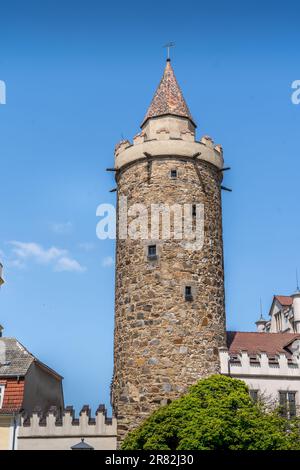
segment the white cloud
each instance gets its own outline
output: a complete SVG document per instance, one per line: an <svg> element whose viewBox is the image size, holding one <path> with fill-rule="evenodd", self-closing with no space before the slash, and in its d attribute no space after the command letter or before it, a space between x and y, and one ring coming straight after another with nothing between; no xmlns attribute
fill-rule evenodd
<svg viewBox="0 0 300 470"><path fill-rule="evenodd" d="M6 263L7 266L15 268L24 269L26 267L25 263L21 261L22 260L15 258L17 259L8 260Z"/></svg>
<svg viewBox="0 0 300 470"><path fill-rule="evenodd" d="M95 246L94 243L90 242L83 242L78 245L80 249L85 250L83 251L89 252L93 250Z"/></svg>
<svg viewBox="0 0 300 470"><path fill-rule="evenodd" d="M66 235L71 233L73 229L73 226L71 222L66 222L64 223L53 223L51 224L51 228L53 232L59 235Z"/></svg>
<svg viewBox="0 0 300 470"><path fill-rule="evenodd" d="M105 257L102 261L102 266L105 267L110 267L114 265L114 259L110 256Z"/></svg>
<svg viewBox="0 0 300 470"><path fill-rule="evenodd" d="M48 249L44 249L41 245L32 242L30 243L15 241L11 241L10 244L13 248L12 249L13 254L20 258L24 260L30 258L34 259L37 263L46 264L58 258L67 254L67 251L56 247L52 247Z"/></svg>
<svg viewBox="0 0 300 470"><path fill-rule="evenodd" d="M86 270L86 268L80 265L80 263L74 259L67 257L62 257L56 262L55 267L54 266L55 271L59 271L82 272Z"/></svg>
<svg viewBox="0 0 300 470"><path fill-rule="evenodd" d="M14 267L25 268L25 263L30 260L39 264L49 265L53 266L55 271L83 272L87 268L81 266L79 262L70 256L68 250L63 249L53 246L47 249L36 243L32 242L11 241L9 243L12 247L11 251L14 258L9 260L9 264Z"/></svg>

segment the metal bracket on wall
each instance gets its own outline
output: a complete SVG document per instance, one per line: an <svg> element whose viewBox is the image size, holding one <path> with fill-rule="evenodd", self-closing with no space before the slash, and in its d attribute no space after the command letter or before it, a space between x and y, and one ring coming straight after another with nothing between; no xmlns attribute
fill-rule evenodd
<svg viewBox="0 0 300 470"><path fill-rule="evenodd" d="M231 167L225 167L220 169L219 168L219 172L223 172L226 171L231 170Z"/></svg>
<svg viewBox="0 0 300 470"><path fill-rule="evenodd" d="M226 171L231 170L231 167L226 167L219 169L219 171L220 173ZM224 191L232 192L232 189L226 187L222 185L221 186L221 190L226 190Z"/></svg>
<svg viewBox="0 0 300 470"><path fill-rule="evenodd" d="M115 172L117 175L117 173L119 170L120 169L112 168L106 168L106 171L113 172ZM117 191L117 188L113 188L113 189L108 192L111 192L112 193Z"/></svg>
<svg viewBox="0 0 300 470"><path fill-rule="evenodd" d="M226 190L224 191L232 192L232 189L226 187L221 185L221 190Z"/></svg>

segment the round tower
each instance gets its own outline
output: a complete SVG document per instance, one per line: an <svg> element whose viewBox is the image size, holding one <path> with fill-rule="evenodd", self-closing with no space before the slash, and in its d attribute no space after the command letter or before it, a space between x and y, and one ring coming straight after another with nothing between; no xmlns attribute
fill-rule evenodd
<svg viewBox="0 0 300 470"><path fill-rule="evenodd" d="M141 132L133 138L133 143L122 141L115 148L115 162L118 202L117 217L115 316L114 359L114 373L112 387L112 406L118 421L118 436L121 440L128 431L135 427L157 407L180 396L191 385L203 377L219 372L219 361L218 348L225 346L225 322L221 190L223 159L221 146L215 145L210 137L206 136L199 141L195 139L195 124L175 77L170 61L167 61L163 76L141 126ZM185 225L184 216L202 237L191 243L185 239ZM171 237L163 230L162 225L170 215ZM142 229L139 234L135 234L137 212ZM178 219L182 228L182 233L178 227ZM157 217L157 207L162 213Z"/></svg>

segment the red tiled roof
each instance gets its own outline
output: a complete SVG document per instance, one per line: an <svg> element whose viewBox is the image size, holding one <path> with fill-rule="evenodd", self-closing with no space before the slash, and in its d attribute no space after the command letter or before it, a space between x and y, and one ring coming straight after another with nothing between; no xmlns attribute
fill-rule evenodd
<svg viewBox="0 0 300 470"><path fill-rule="evenodd" d="M288 356L291 354L288 348L289 344L296 339L300 339L300 334L284 333L270 333L248 332L239 332L229 331L227 334L227 346L231 354L236 354L243 350L247 351L251 354L255 354L259 352L265 352L269 355L274 355L277 353L284 353Z"/></svg>
<svg viewBox="0 0 300 470"><path fill-rule="evenodd" d="M19 380L15 378L8 379L6 378L2 380L0 376L0 385L5 385L4 396L2 406L0 410L0 414L7 413L18 412L22 409L24 393L24 379Z"/></svg>
<svg viewBox="0 0 300 470"><path fill-rule="evenodd" d="M275 299L283 306L288 306L292 305L293 300L292 297L289 296L275 295Z"/></svg>
<svg viewBox="0 0 300 470"><path fill-rule="evenodd" d="M149 108L144 118L142 125L150 118L171 114L172 115L185 117L189 119L193 122L193 120L190 112L177 81L172 67L170 61L167 61L163 76L153 98Z"/></svg>

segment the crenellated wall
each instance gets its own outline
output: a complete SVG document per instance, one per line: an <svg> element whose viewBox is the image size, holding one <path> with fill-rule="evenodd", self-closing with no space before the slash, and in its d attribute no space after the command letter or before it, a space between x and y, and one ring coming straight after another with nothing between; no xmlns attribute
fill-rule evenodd
<svg viewBox="0 0 300 470"><path fill-rule="evenodd" d="M203 136L200 141L195 140L195 136L187 128L177 133L172 132L173 126L170 130L170 122L186 122L182 119L173 117L156 120L152 124L158 126L158 122L160 126L156 128L152 131L151 138L143 131L135 136L133 140L133 144L128 140L123 140L116 145L115 152L115 168L119 169L126 165L130 164L141 159L147 154L158 157L164 155L164 156L193 157L198 154L197 160L209 162L218 168L222 168L224 163L222 146L219 144L215 144L211 137L207 136Z"/></svg>
<svg viewBox="0 0 300 470"><path fill-rule="evenodd" d="M107 418L106 411L104 405L100 405L96 412L95 417L91 417L91 409L86 405L81 410L78 418L75 417L73 407L68 407L61 413L53 406L46 415L42 415L38 410L33 412L31 416L22 416L18 432L18 450L71 450L71 447L79 443L82 439L96 450L114 450L116 447L116 437L117 427L115 418Z"/></svg>

